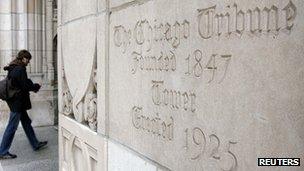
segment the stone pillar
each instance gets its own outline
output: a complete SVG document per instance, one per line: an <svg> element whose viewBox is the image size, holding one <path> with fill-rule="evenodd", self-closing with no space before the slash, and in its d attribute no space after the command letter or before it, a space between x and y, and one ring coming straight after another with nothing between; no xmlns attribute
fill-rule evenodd
<svg viewBox="0 0 304 171"><path fill-rule="evenodd" d="M33 119L33 125L40 126L47 125L51 125L55 123L56 100L55 100L57 96L54 92L54 71L52 51L52 38L53 34L52 25L53 25L52 20L52 0L43 1L39 0L28 0L28 8L33 8L35 14L34 16L35 20L34 29L34 33L32 39L27 40L29 41L34 40L34 47L38 50L34 52L36 56L35 61L32 61L32 79L41 84L42 84L42 88L38 94L32 93L32 101L33 107L29 112Z"/></svg>
<svg viewBox="0 0 304 171"><path fill-rule="evenodd" d="M12 36L13 32L12 27L12 18L16 16L15 15L11 13L11 1L9 0L4 0L0 1L0 57L1 55L0 61L1 71L0 69L1 76L4 72L2 68L5 65L11 60L12 52L12 46L13 42Z"/></svg>
<svg viewBox="0 0 304 171"><path fill-rule="evenodd" d="M46 3L46 18L45 22L46 34L46 54L47 72L47 79L48 83L52 85L54 82L54 67L53 62L54 64L53 57L53 4L52 0L47 0Z"/></svg>
<svg viewBox="0 0 304 171"><path fill-rule="evenodd" d="M43 33L45 32L42 26L43 19L44 15L43 10L42 1L38 0L20 0L22 1L13 0L14 4L19 11L17 11L16 15L20 15L16 21L17 26L21 25L22 34L14 43L13 41L13 46L16 47L16 53L21 49L28 49L31 53L33 58L28 68L28 72L32 74L40 74L41 78L42 70L42 59L43 45L42 41ZM22 40L25 43L21 43ZM19 7L22 6L22 8ZM18 38L18 33L17 36Z"/></svg>

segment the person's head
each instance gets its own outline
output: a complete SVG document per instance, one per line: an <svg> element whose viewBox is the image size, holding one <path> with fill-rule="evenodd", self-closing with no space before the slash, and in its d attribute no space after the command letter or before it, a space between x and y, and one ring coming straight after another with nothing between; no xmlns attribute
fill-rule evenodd
<svg viewBox="0 0 304 171"><path fill-rule="evenodd" d="M18 53L16 58L24 63L25 66L27 66L30 61L32 57L30 53L31 52L27 52L29 51L22 49L24 50L20 50Z"/></svg>

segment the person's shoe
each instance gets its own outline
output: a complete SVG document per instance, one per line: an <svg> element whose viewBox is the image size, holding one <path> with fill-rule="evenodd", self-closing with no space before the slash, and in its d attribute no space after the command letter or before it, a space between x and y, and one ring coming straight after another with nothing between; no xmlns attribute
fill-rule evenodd
<svg viewBox="0 0 304 171"><path fill-rule="evenodd" d="M40 150L47 145L48 142L46 141L41 141L43 142L39 142L37 147L33 149L35 150L33 151L39 151Z"/></svg>
<svg viewBox="0 0 304 171"><path fill-rule="evenodd" d="M8 152L9 153L7 153L4 155L0 155L0 159L12 159L17 158L17 155L13 154L12 154Z"/></svg>

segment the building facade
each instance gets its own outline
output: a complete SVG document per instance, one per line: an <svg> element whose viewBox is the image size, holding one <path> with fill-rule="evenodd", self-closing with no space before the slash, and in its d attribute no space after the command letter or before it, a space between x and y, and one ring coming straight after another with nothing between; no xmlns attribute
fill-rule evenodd
<svg viewBox="0 0 304 171"><path fill-rule="evenodd" d="M226 1L214 0L58 0L58 67L59 115L59 170L71 171L78 170L121 170L156 171L165 170L180 171L191 170L224 171L260 170L265 169L256 164L259 157L292 157L304 159L304 109L304 57L304 12L302 8L304 4L303 0L232 0ZM303 170L303 166L278 168L267 166L267 170L278 170L282 169Z"/></svg>
<svg viewBox="0 0 304 171"><path fill-rule="evenodd" d="M30 64L27 69L29 77L35 82L40 83L42 87L38 94L32 93L31 96L33 108L29 112L34 126L54 125L57 121L57 82L55 78L56 74L57 48L57 34L56 30L57 26L57 1L47 0L49 1L39 0L0 0L0 68L1 66L0 75L1 79L5 77L7 73L3 69L16 55L20 49L25 49L29 50L33 57ZM1 113L0 127L5 127L9 116L9 109L5 102L0 101Z"/></svg>

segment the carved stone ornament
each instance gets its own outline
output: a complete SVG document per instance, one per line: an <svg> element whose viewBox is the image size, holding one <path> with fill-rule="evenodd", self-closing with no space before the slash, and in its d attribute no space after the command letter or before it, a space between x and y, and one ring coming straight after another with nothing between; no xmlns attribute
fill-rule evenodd
<svg viewBox="0 0 304 171"><path fill-rule="evenodd" d="M84 119L87 123L90 128L95 131L97 130L97 85L96 74L97 68L96 63L96 59L95 57L94 63L94 67L92 71L92 75L90 83L90 85L84 99Z"/></svg>
<svg viewBox="0 0 304 171"><path fill-rule="evenodd" d="M97 95L95 93L91 92L86 94L84 103L85 105L84 118L88 123L88 125L91 129L96 131L97 127L97 119L96 121L97 115Z"/></svg>
<svg viewBox="0 0 304 171"><path fill-rule="evenodd" d="M81 164L82 164L83 171L84 170L93 170L94 166L94 164L96 161L95 159L97 155L97 150L82 139L74 135L64 128L62 128L62 132L61 135L63 140L66 145L63 147L66 152L67 153L63 153L64 157L63 161L66 165L67 170L77 170L77 166L79 166L75 163L80 160L78 157L80 157L83 159ZM78 155L80 156L75 155L74 151L78 149L82 152Z"/></svg>
<svg viewBox="0 0 304 171"><path fill-rule="evenodd" d="M94 19L86 19L78 22L72 23L65 25L62 29L63 32L62 37L62 43L65 44L65 48L62 49L64 70L66 81L70 91L70 95L72 96L72 108L74 116L77 121L81 123L87 123L94 130L96 130L96 119L97 115L96 108L96 85L94 77L96 69L96 27Z"/></svg>
<svg viewBox="0 0 304 171"><path fill-rule="evenodd" d="M62 110L63 114L67 115L71 115L73 113L72 106L72 96L66 84L66 81L64 76L63 78L63 90L62 97L63 101Z"/></svg>

